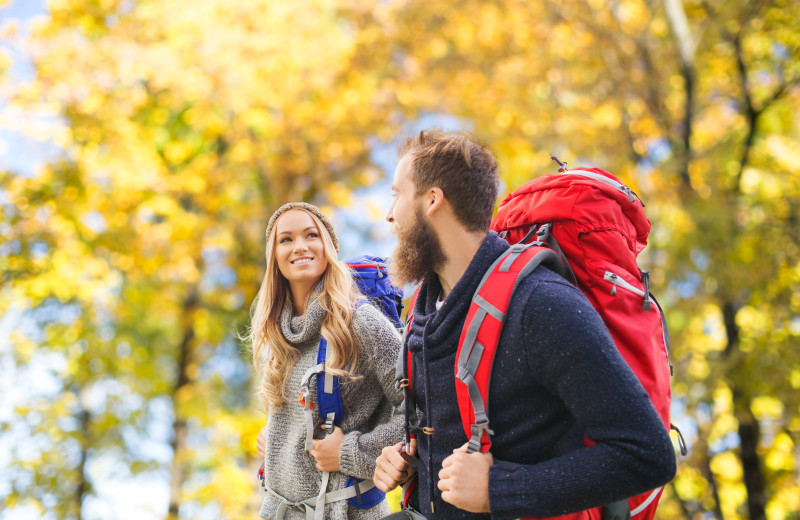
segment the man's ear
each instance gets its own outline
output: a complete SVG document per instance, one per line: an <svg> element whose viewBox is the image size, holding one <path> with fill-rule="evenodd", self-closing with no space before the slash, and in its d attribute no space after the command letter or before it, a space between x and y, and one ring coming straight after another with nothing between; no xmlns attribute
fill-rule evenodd
<svg viewBox="0 0 800 520"><path fill-rule="evenodd" d="M426 215L431 216L443 207L445 201L443 191L438 187L431 187L426 195L425 205L424 208Z"/></svg>

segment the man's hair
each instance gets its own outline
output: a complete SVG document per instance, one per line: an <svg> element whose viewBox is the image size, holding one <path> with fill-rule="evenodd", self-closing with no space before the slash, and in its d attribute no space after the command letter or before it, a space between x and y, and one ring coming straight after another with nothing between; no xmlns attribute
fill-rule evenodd
<svg viewBox="0 0 800 520"><path fill-rule="evenodd" d="M399 160L407 156L411 157L412 179L416 189L416 195L420 195L432 187L439 187L450 203L459 222L471 231L488 231L499 188L498 169L496 160L490 151L466 134L432 129L422 131L414 137L407 139L399 149Z"/></svg>

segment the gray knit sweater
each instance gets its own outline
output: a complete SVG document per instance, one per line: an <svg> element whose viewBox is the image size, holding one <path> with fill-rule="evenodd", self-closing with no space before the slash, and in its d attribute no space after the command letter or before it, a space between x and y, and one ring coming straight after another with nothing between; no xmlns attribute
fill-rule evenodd
<svg viewBox="0 0 800 520"><path fill-rule="evenodd" d="M401 345L400 335L387 318L373 306L365 303L356 310L353 321L357 340L360 344L357 373L363 377L353 380L340 378L344 417L340 425L344 433L339 456L340 472L331 473L327 491L341 490L349 476L371 480L375 467L375 461L383 447L398 443L403 437L403 415L392 414L392 409L402 402L402 394L394 386L395 364ZM302 404L298 403L302 378L307 369L315 364L324 312L315 298L303 316L294 316L291 306L285 306L281 316L281 326L285 337L298 351L299 357L287 381L287 403L280 408L271 409L267 420L267 444L265 458L265 476L271 489L289 501L296 502L317 496L321 486L321 472L315 468L315 460L304 448L306 430ZM390 513L386 500L369 509L358 509L344 500L326 505L324 515L326 519L345 520L349 519L366 520L378 519ZM281 500L265 492L260 514L262 518L274 520ZM310 393L314 403L315 439L323 436L316 398L316 378L312 378ZM284 514L285 520L305 520L305 512L299 508L289 507Z"/></svg>

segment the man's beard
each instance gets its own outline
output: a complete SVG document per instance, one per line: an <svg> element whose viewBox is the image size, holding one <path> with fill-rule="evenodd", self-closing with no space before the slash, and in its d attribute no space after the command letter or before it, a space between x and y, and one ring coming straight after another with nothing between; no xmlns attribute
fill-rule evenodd
<svg viewBox="0 0 800 520"><path fill-rule="evenodd" d="M394 285L401 288L407 285L430 281L435 274L436 269L440 268L447 259L437 235L431 225L425 220L421 208L417 207L415 211L415 223L407 230L397 229L398 243L392 254L389 269Z"/></svg>

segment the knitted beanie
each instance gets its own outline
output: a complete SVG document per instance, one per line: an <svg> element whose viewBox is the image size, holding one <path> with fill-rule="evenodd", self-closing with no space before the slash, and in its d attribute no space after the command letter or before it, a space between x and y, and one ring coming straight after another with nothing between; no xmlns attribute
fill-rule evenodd
<svg viewBox="0 0 800 520"><path fill-rule="evenodd" d="M307 211L317 217L323 224L329 233L331 237L334 247L337 253L339 252L339 244L338 239L332 224L328 218L324 215L320 209L313 205L303 202L292 202L283 205L272 215L267 225L265 235L268 237L275 223L280 216L287 211L293 209L302 209Z"/></svg>

